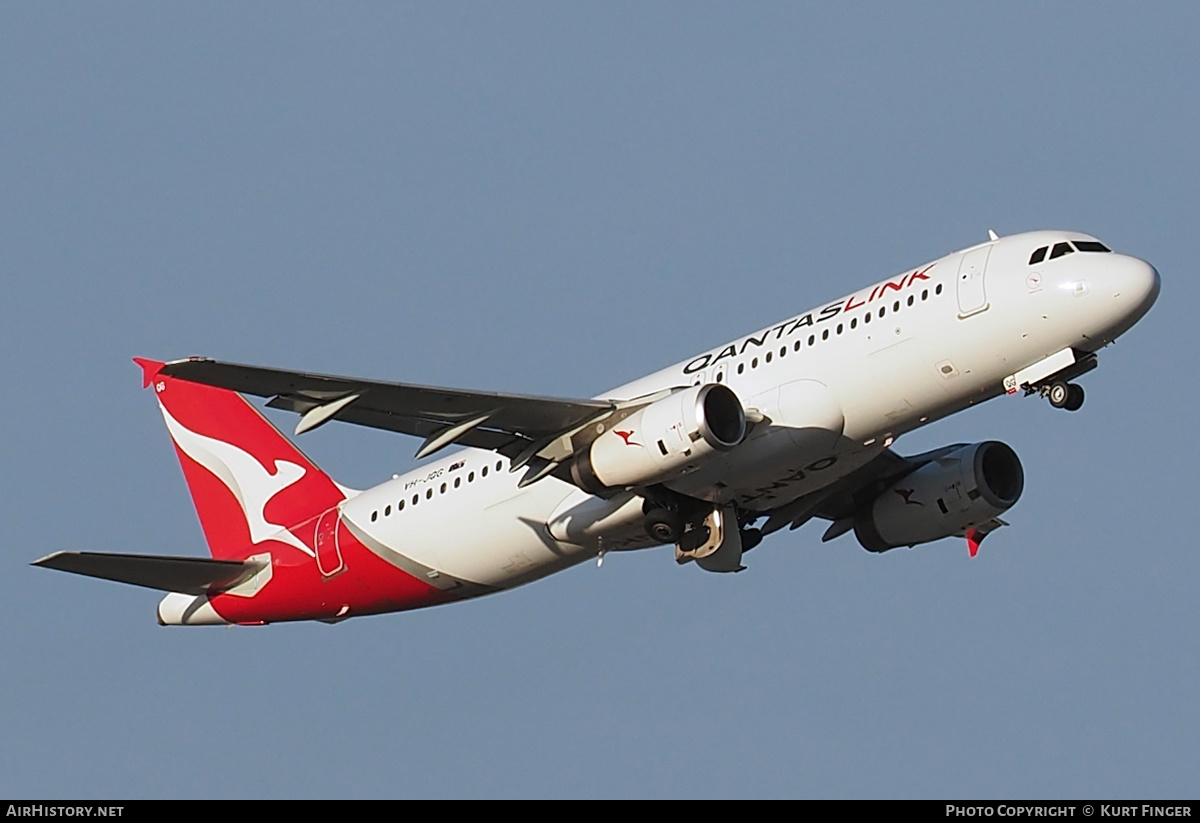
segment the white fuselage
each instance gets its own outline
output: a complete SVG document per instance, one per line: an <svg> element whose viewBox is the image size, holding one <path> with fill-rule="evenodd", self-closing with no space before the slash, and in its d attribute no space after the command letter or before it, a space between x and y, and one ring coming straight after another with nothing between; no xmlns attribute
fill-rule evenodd
<svg viewBox="0 0 1200 823"><path fill-rule="evenodd" d="M764 415L741 445L698 466L665 485L683 494L756 512L768 511L824 487L872 459L904 432L1004 393L1004 379L1065 349L1094 353L1140 319L1158 294L1158 274L1144 261L1120 254L1075 252L1031 266L1031 251L1060 241L1093 239L1077 233L1037 232L1002 238L946 256L607 392L603 399L625 400L676 387L719 382L731 388L746 407ZM494 589L519 585L607 551L653 546L642 526L642 499L629 491L604 500L550 476L521 489L507 459L487 451L468 449L437 460L346 500L342 513L346 525L378 551L461 580Z"/></svg>

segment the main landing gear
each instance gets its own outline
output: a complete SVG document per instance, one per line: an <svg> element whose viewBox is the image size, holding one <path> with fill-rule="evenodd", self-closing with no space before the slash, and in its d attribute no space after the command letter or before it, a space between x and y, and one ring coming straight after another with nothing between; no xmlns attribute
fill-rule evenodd
<svg viewBox="0 0 1200 823"><path fill-rule="evenodd" d="M691 553L702 547L712 535L708 520L713 510L712 504L679 496L675 497L662 496L647 500L644 506L644 527L648 535L657 542L668 544L674 543L683 553ZM751 527L756 517L748 512L737 511L736 527L740 533L741 552L748 551L758 545L763 538L762 531Z"/></svg>
<svg viewBox="0 0 1200 823"><path fill-rule="evenodd" d="M1042 391L1054 408L1060 408L1070 411L1076 411L1083 405L1085 397L1084 390L1080 385L1063 381L1055 381L1044 387Z"/></svg>
<svg viewBox="0 0 1200 823"><path fill-rule="evenodd" d="M661 543L677 543L682 535L684 526L682 515L678 511L665 508L655 507L645 513L644 522L645 529L652 538Z"/></svg>

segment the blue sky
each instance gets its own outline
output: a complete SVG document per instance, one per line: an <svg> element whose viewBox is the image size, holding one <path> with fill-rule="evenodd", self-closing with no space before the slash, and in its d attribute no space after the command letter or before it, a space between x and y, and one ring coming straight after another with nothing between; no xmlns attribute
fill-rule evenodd
<svg viewBox="0 0 1200 823"><path fill-rule="evenodd" d="M1196 598L1194 384L1200 55L1200 13L1193 4L569 4L7 4L0 8L0 246L6 287L0 318L6 358L0 458L6 529L0 564L0 795L48 797L544 796L1131 797L1194 795L1200 764L1200 647ZM202 555L203 539L158 413L129 358L191 355L421 383L585 397L983 238L987 230L1080 229L1154 263L1164 278L1159 305L1084 378L1088 405L1072 416L1030 399L1003 398L901 439L904 454L958 441L1005 440L1025 462L1026 494L973 561L956 540L874 557L847 538L821 545L819 524L768 538L736 577L676 567L666 550L618 556L498 596L425 612L261 629L163 629L154 624L155 593L28 567L28 561L58 549ZM365 487L413 465L413 438L329 425L301 442L341 483Z"/></svg>

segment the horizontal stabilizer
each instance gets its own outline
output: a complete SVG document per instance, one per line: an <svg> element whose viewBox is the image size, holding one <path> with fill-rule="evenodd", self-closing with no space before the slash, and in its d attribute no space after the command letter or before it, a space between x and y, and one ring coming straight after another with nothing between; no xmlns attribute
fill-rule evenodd
<svg viewBox="0 0 1200 823"><path fill-rule="evenodd" d="M258 571L263 564L255 561L222 560L203 558L65 551L54 553L31 563L33 565L170 592L176 592L197 595L228 589L245 577Z"/></svg>

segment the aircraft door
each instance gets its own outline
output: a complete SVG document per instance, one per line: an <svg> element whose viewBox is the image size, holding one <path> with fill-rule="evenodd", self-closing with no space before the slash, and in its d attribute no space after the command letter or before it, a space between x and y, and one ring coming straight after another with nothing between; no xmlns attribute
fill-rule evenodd
<svg viewBox="0 0 1200 823"><path fill-rule="evenodd" d="M988 309L985 287L985 275L988 258L992 247L987 245L964 254L960 265L957 284L957 295L959 307L959 318L965 318Z"/></svg>
<svg viewBox="0 0 1200 823"><path fill-rule="evenodd" d="M315 549L317 566L323 577L332 577L344 570L344 563L340 550L337 533L340 522L340 511L335 507L326 511L318 520L315 537Z"/></svg>

